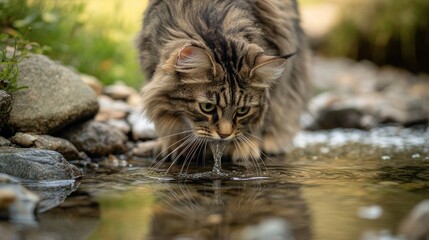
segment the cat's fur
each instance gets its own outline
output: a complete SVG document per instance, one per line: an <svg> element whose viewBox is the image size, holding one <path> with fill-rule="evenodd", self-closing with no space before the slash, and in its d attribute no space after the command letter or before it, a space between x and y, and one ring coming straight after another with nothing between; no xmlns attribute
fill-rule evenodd
<svg viewBox="0 0 429 240"><path fill-rule="evenodd" d="M269 154L285 153L291 146L291 140L299 129L299 117L307 102L309 89L307 70L307 59L308 51L304 35L299 24L300 20L296 0L151 0L146 11L138 43L141 64L149 80L142 89L143 103L146 114L155 124L160 140L160 153L163 149L163 156L168 156L172 152L174 157L182 154L188 158L194 157L198 144L206 148L208 139L219 139L231 141L227 154L235 160L259 159L262 151ZM202 111L210 108L214 103L217 109L209 113ZM250 108L246 116L240 116L237 112L245 113Z"/></svg>

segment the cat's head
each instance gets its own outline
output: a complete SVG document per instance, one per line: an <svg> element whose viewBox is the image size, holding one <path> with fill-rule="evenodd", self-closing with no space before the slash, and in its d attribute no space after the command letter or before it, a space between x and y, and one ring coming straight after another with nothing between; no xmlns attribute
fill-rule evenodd
<svg viewBox="0 0 429 240"><path fill-rule="evenodd" d="M163 135L167 135L176 132L182 131L190 128L195 136L221 140L231 140L245 133L254 133L262 123L269 104L269 90L276 82L284 71L287 57L279 57L266 55L259 47L253 44L247 44L241 52L217 53L208 49L204 46L188 45L183 46L168 54L163 63L159 65L151 81L143 89L143 102L147 114L157 126L157 130ZM187 126L179 125L183 123Z"/></svg>

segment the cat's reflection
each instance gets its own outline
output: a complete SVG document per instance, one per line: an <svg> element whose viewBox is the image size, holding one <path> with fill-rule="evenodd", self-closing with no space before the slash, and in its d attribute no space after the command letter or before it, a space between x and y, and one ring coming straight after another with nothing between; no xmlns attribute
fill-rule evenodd
<svg viewBox="0 0 429 240"><path fill-rule="evenodd" d="M296 184L285 184L279 185L273 182L263 181L228 181L215 180L202 183L167 183L164 191L158 192L158 203L151 220L150 239L286 239L311 239L310 224L311 220L307 205L300 193L300 186Z"/></svg>

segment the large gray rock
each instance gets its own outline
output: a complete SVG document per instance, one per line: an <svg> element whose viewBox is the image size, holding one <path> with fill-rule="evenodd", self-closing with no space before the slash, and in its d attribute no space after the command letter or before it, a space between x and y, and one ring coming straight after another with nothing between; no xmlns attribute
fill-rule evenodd
<svg viewBox="0 0 429 240"><path fill-rule="evenodd" d="M18 83L23 86L27 86L29 89L20 90L13 94L13 100L12 109L8 125L9 130L13 132L30 132L42 134L51 133L71 123L76 121L93 117L98 112L98 105L96 95L92 89L80 79L78 74L42 55L31 54L29 58L25 59L19 63L19 72Z"/></svg>
<svg viewBox="0 0 429 240"><path fill-rule="evenodd" d="M0 147L0 173L4 173L19 178L31 180L73 180L82 176L82 172L76 167L66 161L62 155L57 152L48 150L5 147Z"/></svg>
<svg viewBox="0 0 429 240"><path fill-rule="evenodd" d="M9 116L11 109L12 100L11 95L10 95L6 92L2 90L0 90L0 132L3 127L8 121L9 120Z"/></svg>
<svg viewBox="0 0 429 240"><path fill-rule="evenodd" d="M128 139L126 135L120 130L109 125L108 124L92 120L81 124L77 124L61 131L59 134L60 137L67 139L79 150L84 152L90 156L95 157L99 157L106 156L110 154L118 154L126 152L127 150L126 144Z"/></svg>

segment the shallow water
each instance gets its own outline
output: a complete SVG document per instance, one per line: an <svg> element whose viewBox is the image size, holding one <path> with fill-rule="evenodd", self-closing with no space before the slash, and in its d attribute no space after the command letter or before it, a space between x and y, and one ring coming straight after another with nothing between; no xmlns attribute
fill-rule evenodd
<svg viewBox="0 0 429 240"><path fill-rule="evenodd" d="M204 169L190 169L187 174L180 174L180 167L171 170L167 175L150 171L143 167L123 168L115 172L90 175L83 180L78 190L60 207L41 215L40 228L57 234L65 239L394 239L399 225L415 205L425 199L429 199L429 130L425 128L417 129L403 129L388 127L367 132L355 130L337 130L325 132L301 133L295 141L296 149L287 156L267 160L260 173L235 166L223 165L223 169L228 173L227 177L213 177L203 172L211 172L211 166Z"/></svg>

